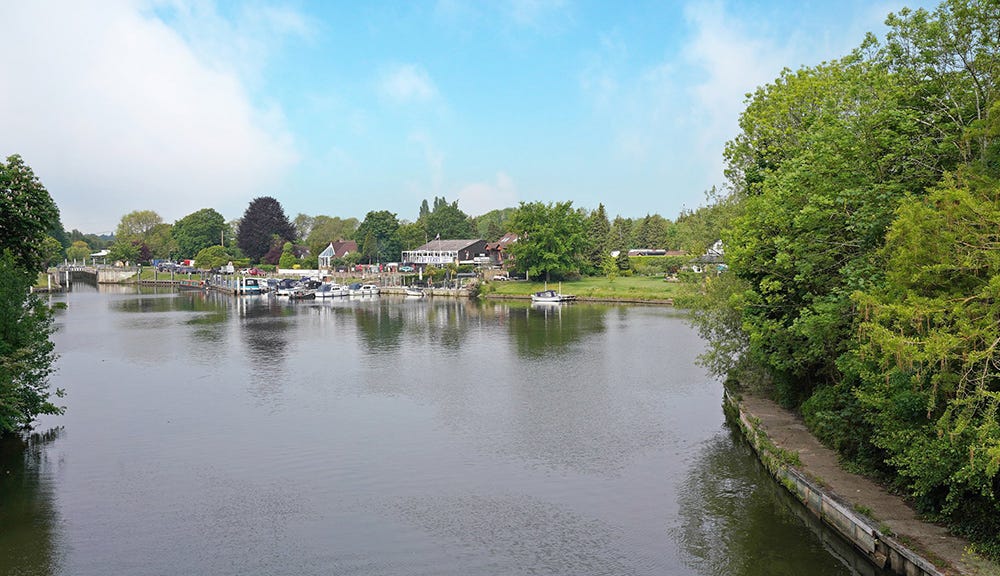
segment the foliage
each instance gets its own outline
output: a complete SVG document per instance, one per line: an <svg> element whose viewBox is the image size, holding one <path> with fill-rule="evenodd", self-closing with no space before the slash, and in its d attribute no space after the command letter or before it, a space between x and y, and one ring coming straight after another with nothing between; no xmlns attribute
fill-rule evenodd
<svg viewBox="0 0 1000 576"><path fill-rule="evenodd" d="M302 213L298 213L292 221L296 234L295 239L300 241L305 242L311 232L315 222L315 218Z"/></svg>
<svg viewBox="0 0 1000 576"><path fill-rule="evenodd" d="M36 274L16 266L17 260L10 249L5 249L0 256L0 435L28 428L39 414L59 414L64 410L52 403L48 383L55 357L53 345L49 338L52 331L51 311L36 297L28 292ZM63 393L58 389L55 394L60 397Z"/></svg>
<svg viewBox="0 0 1000 576"><path fill-rule="evenodd" d="M522 202L510 221L512 231L519 235L519 240L510 247L510 251L514 258L516 268L530 277L545 276L546 280L551 280L553 275L557 278L563 278L578 272L586 245L585 226L583 216L572 208L572 202L565 202L546 205L540 202L526 203Z"/></svg>
<svg viewBox="0 0 1000 576"><path fill-rule="evenodd" d="M155 211L147 210L139 210L128 213L121 218L115 233L116 240L125 240L130 241L137 240L145 242L155 227L162 223L162 219Z"/></svg>
<svg viewBox="0 0 1000 576"><path fill-rule="evenodd" d="M295 246L290 242L286 242L283 246L280 258L278 264L279 268L283 268L288 269L299 263L299 259L295 255L293 251Z"/></svg>
<svg viewBox="0 0 1000 576"><path fill-rule="evenodd" d="M364 220L355 232L355 238L363 261L369 263L398 261L401 255L402 250L398 232L399 224L395 214L388 211L372 211L367 214Z"/></svg>
<svg viewBox="0 0 1000 576"><path fill-rule="evenodd" d="M152 257L167 258L177 249L173 241L169 225L162 222L162 218L155 212L150 210L141 210L128 213L122 217L116 230L114 243L110 249L111 255L115 260L134 262L148 262Z"/></svg>
<svg viewBox="0 0 1000 576"><path fill-rule="evenodd" d="M227 249L220 245L214 245L201 249L195 257L195 266L200 269L207 270L224 266L237 258Z"/></svg>
<svg viewBox="0 0 1000 576"><path fill-rule="evenodd" d="M91 252L99 251L107 248L113 239L113 236L100 236L93 234L85 234L76 229L74 229L69 233L68 238L71 243L78 241L84 241L90 248Z"/></svg>
<svg viewBox="0 0 1000 576"><path fill-rule="evenodd" d="M359 224L357 219L352 217L344 219L322 215L317 215L312 220L312 224L305 242L311 253L317 256L332 242L352 237Z"/></svg>
<svg viewBox="0 0 1000 576"><path fill-rule="evenodd" d="M516 208L505 208L490 211L477 217L472 218L478 237L485 239L488 242L494 242L500 239L508 230L509 226L508 222L510 217Z"/></svg>
<svg viewBox="0 0 1000 576"><path fill-rule="evenodd" d="M39 254L42 259L42 264L44 268L46 268L56 263L61 259L62 251L62 245L54 238L50 236L46 236L42 241L41 247L39 249Z"/></svg>
<svg viewBox="0 0 1000 576"><path fill-rule="evenodd" d="M217 244L221 245L224 241L223 235L229 232L226 222L223 216L212 208L205 208L187 215L174 223L172 233L179 255L187 258L197 254L203 249Z"/></svg>
<svg viewBox="0 0 1000 576"><path fill-rule="evenodd" d="M145 246L136 241L135 242L122 239L114 242L109 249L108 259L115 261L134 263L139 262L142 257L142 248Z"/></svg>
<svg viewBox="0 0 1000 576"><path fill-rule="evenodd" d="M626 250L620 250L617 255L615 261L617 267L620 273L623 272L629 271L632 269L631 260Z"/></svg>
<svg viewBox="0 0 1000 576"><path fill-rule="evenodd" d="M66 252L67 258L72 261L77 260L86 260L92 252L90 247L84 240L78 240L73 242Z"/></svg>
<svg viewBox="0 0 1000 576"><path fill-rule="evenodd" d="M728 272L699 285L704 306L694 310L695 323L712 344L705 360L715 372L771 387L782 404L801 407L807 423L818 436L850 458L910 492L923 510L942 517L992 551L1000 551L1000 434L1000 358L1000 251L1000 104L996 88L1000 79L1000 7L994 2L947 0L935 12L904 10L886 20L890 30L884 45L871 38L850 56L815 67L783 72L774 82L755 91L740 119L741 133L726 148L731 195L719 206ZM709 222L690 221L696 213L678 218L678 230L708 228Z"/></svg>
<svg viewBox="0 0 1000 576"><path fill-rule="evenodd" d="M674 235L674 229L672 223L658 214L648 215L634 224L630 245L635 248L668 249L673 247Z"/></svg>
<svg viewBox="0 0 1000 576"><path fill-rule="evenodd" d="M586 251L586 260L592 271L601 271L605 260L610 251L609 242L611 227L603 202L589 216L587 222L587 235L588 245Z"/></svg>
<svg viewBox="0 0 1000 576"><path fill-rule="evenodd" d="M459 209L457 201L448 203L444 197L439 198L435 197L434 201L433 210L421 219L429 238L454 239L470 239L475 237L476 232L472 222L466 214Z"/></svg>
<svg viewBox="0 0 1000 576"><path fill-rule="evenodd" d="M398 230L398 234L401 244L403 250L413 250L423 245L428 241L426 229L420 222L408 223L401 224Z"/></svg>
<svg viewBox="0 0 1000 576"><path fill-rule="evenodd" d="M962 517L985 508L993 520L980 519L995 535L1000 534L998 474L1000 467L1000 424L996 418L1000 407L1000 234L1000 181L963 174L956 178L949 176L926 199L911 198L901 206L883 251L887 264L886 286L853 295L861 313L859 362L862 384L856 393L876 431L875 444L889 454L888 462L897 469L910 491L927 510Z"/></svg>
<svg viewBox="0 0 1000 576"><path fill-rule="evenodd" d="M258 262L273 248L276 238L281 242L294 240L296 236L295 229L288 220L280 203L275 198L264 196L252 200L242 217L237 235L237 245L252 262Z"/></svg>
<svg viewBox="0 0 1000 576"><path fill-rule="evenodd" d="M681 268L688 264L691 258L686 256L634 256L629 258L630 267L636 274L643 275L652 275L675 274L681 270Z"/></svg>
<svg viewBox="0 0 1000 576"><path fill-rule="evenodd" d="M43 254L43 242L49 230L59 225L59 211L45 188L19 155L12 155L7 158L6 162L0 162L0 248L10 250L16 267L35 272L42 270L47 254Z"/></svg>
<svg viewBox="0 0 1000 576"><path fill-rule="evenodd" d="M29 427L38 414L58 414L63 410L50 402L48 380L55 357L49 336L52 330L51 311L29 291L46 259L62 248L56 239L46 242L48 231L60 226L58 209L45 188L19 156L15 155L0 163L0 435Z"/></svg>

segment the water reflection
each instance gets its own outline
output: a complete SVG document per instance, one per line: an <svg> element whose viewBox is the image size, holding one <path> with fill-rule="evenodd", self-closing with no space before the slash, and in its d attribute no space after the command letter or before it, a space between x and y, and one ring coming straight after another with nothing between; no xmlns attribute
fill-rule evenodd
<svg viewBox="0 0 1000 576"><path fill-rule="evenodd" d="M44 446L55 442L62 432L62 428L54 428L44 433L36 433L23 437L0 437L0 574L49 575L57 572L59 555L56 543L56 527L58 523L58 515L53 504L54 490L51 479L54 464L48 460Z"/></svg>
<svg viewBox="0 0 1000 576"><path fill-rule="evenodd" d="M511 331L516 337L517 351L520 356L531 359L547 356L554 349L565 349L576 343L585 336L602 332L604 328L604 314L594 315L595 307L570 305L543 305L539 306L523 305L511 305L509 319Z"/></svg>
<svg viewBox="0 0 1000 576"><path fill-rule="evenodd" d="M744 576L796 576L803 573L803 566L813 563L809 570L810 575L844 575L873 576L882 574L828 528L804 510L794 498L772 480L734 425L728 424L726 430L710 440L691 469L678 497L680 524L672 533L687 554L685 562L704 574ZM824 557L823 550L840 561L816 564L814 558Z"/></svg>
<svg viewBox="0 0 1000 576"><path fill-rule="evenodd" d="M0 554L37 538L36 555L15 564L58 574L138 573L343 574L713 574L802 573L839 574L825 542L760 485L773 487L772 480L753 471L754 456L733 451L733 438L719 435L721 386L692 363L703 346L675 312L665 309L576 305L539 311L518 303L388 297L309 302L200 293L133 292L129 294L75 293L55 297L70 301L54 339L61 357L53 385L67 388L69 411L58 420L70 430L55 446L20 461L36 478L24 516L0 518ZM5 483L0 494L0 514L9 494L29 493Z"/></svg>

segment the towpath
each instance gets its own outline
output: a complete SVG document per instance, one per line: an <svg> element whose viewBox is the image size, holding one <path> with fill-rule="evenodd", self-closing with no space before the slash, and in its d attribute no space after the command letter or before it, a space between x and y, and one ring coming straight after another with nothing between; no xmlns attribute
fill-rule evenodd
<svg viewBox="0 0 1000 576"><path fill-rule="evenodd" d="M785 450L798 453L801 464L798 468L833 493L858 510L866 508L877 523L889 527L899 540L934 564L947 575L1000 576L1000 566L968 552L968 541L951 534L943 527L921 520L917 514L902 498L890 493L874 482L862 476L848 472L840 464L835 452L821 444L807 429L801 418L771 400L744 394L741 401L744 410L757 418L772 442Z"/></svg>

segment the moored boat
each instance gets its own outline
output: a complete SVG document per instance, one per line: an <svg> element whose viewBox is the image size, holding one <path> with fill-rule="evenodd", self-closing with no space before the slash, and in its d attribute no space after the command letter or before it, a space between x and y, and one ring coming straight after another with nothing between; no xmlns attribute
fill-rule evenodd
<svg viewBox="0 0 1000 576"><path fill-rule="evenodd" d="M533 303L560 303L577 300L575 295L563 294L559 291L548 289L532 294L531 299Z"/></svg>

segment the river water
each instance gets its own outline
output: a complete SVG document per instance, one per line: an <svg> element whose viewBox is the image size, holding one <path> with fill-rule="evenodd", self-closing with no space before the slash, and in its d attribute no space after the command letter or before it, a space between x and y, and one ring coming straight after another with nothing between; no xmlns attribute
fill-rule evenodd
<svg viewBox="0 0 1000 576"><path fill-rule="evenodd" d="M694 364L703 344L673 308L574 305L536 309L526 304L390 297L295 303L273 298L77 286L52 300L66 302L53 337L60 357L51 384L67 391L65 416L42 418L30 439L0 443L0 574L85 575L331 575L831 575L872 573L858 557L799 508L764 472L750 450L723 420L721 385Z"/></svg>

